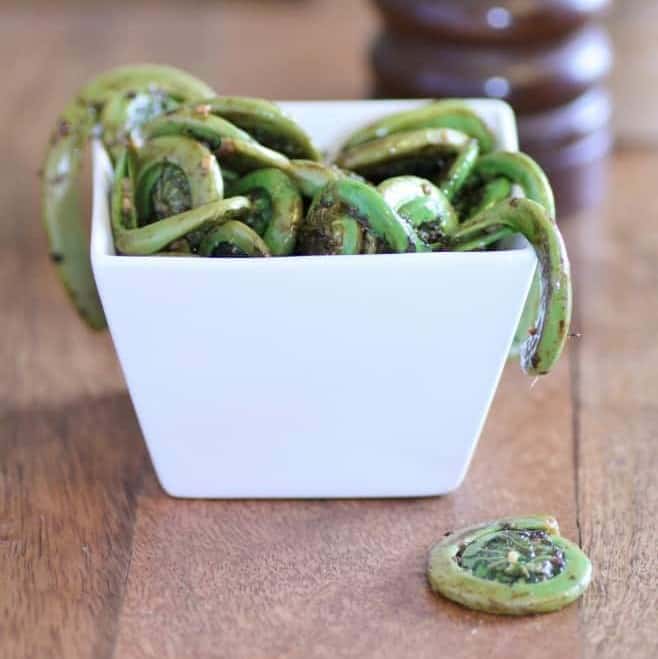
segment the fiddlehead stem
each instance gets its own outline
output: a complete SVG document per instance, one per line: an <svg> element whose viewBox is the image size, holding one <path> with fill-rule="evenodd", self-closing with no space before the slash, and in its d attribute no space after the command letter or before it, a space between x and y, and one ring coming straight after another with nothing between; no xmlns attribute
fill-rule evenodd
<svg viewBox="0 0 658 659"><path fill-rule="evenodd" d="M504 239L514 235L514 230L508 227L503 228L484 233L474 238L455 243L451 247L451 251L463 252L483 250L495 244ZM434 249L441 249L441 243L431 245Z"/></svg>
<svg viewBox="0 0 658 659"><path fill-rule="evenodd" d="M303 207L301 195L288 176L280 170L271 168L255 171L238 181L232 188L232 194L248 196L252 203L252 212L244 221L263 238L273 256L285 256L293 253L297 232L303 218Z"/></svg>
<svg viewBox="0 0 658 659"><path fill-rule="evenodd" d="M284 169L297 186L301 193L306 197L313 197L324 187L331 182L349 175L335 165L328 165L323 163L302 159L292 159Z"/></svg>
<svg viewBox="0 0 658 659"><path fill-rule="evenodd" d="M290 160L283 154L263 146L252 140L246 140L238 138L227 137L222 139L220 145L214 152L222 166L226 166L230 169L240 174L245 174L258 169L271 168L277 168L286 171L290 170Z"/></svg>
<svg viewBox="0 0 658 659"><path fill-rule="evenodd" d="M320 161L321 156L308 135L274 103L261 99L238 97L216 97L206 101L212 114L225 118L251 135L257 142L290 158Z"/></svg>
<svg viewBox="0 0 658 659"><path fill-rule="evenodd" d="M448 200L452 201L458 193L472 172L477 160L479 153L479 146L477 141L472 139L466 143L451 166L446 175L439 180L440 190Z"/></svg>
<svg viewBox="0 0 658 659"><path fill-rule="evenodd" d="M204 103L199 103L183 107L175 111L158 117L148 122L143 129L145 139L167 136L185 136L202 142L212 150L218 149L223 138L234 138L249 142L253 140L249 134L222 118L211 114L207 112L208 105Z"/></svg>
<svg viewBox="0 0 658 659"><path fill-rule="evenodd" d="M549 372L561 354L566 341L571 318L572 296L569 261L561 234L542 206L530 199L512 199L498 204L461 225L453 238L458 242L464 242L485 233L505 228L524 235L533 247L538 258L541 293L540 302L534 324L520 349L521 365L525 372L532 375L541 375Z"/></svg>
<svg viewBox="0 0 658 659"><path fill-rule="evenodd" d="M339 166L354 171L375 183L394 176L414 174L428 178L439 176L449 167L450 163L470 142L470 138L463 133L448 129L424 129L409 132L397 133L358 145L341 153L336 161Z"/></svg>
<svg viewBox="0 0 658 659"><path fill-rule="evenodd" d="M345 143L342 150L346 151L354 147L392 134L423 129L450 129L458 131L478 140L480 152L486 153L492 150L494 145L494 136L482 119L464 103L456 100L442 100L429 103L421 107L389 115L368 125L352 134Z"/></svg>
<svg viewBox="0 0 658 659"><path fill-rule="evenodd" d="M475 205L470 209L467 217L470 218L490 208L497 203L506 199L512 195L512 185L508 178L500 177L491 180L480 187L480 194L479 199Z"/></svg>

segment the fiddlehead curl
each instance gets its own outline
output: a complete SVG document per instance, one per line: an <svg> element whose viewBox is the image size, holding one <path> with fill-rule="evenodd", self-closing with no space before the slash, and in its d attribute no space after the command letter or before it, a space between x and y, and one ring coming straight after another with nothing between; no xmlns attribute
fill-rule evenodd
<svg viewBox="0 0 658 659"><path fill-rule="evenodd" d="M559 535L559 527L554 517L530 516L502 520L474 526L449 534L431 549L428 564L428 579L432 590L466 607L497 614L518 615L556 611L571 603L583 593L591 579L591 563L579 547Z"/></svg>
<svg viewBox="0 0 658 659"><path fill-rule="evenodd" d="M119 133L137 131L143 120L174 103L211 96L213 92L206 84L184 72L167 67L146 65L114 69L94 79L81 90L60 115L52 135L43 170L42 195L43 222L48 237L50 253L60 278L80 314L92 328L99 329L105 327L105 319L91 270L87 236L82 222L78 190L83 152L87 142L98 125L103 133L102 117L108 103L112 109L106 117L109 123L107 135L108 145L111 151L115 150ZM151 106L143 100L151 98Z"/></svg>
<svg viewBox="0 0 658 659"><path fill-rule="evenodd" d="M270 168L255 171L241 179L231 186L231 194L247 196L251 200L252 210L245 222L260 236L262 236L273 256L287 256L293 252L298 230L303 218L303 207L301 195L289 177L281 170Z"/></svg>
<svg viewBox="0 0 658 659"><path fill-rule="evenodd" d="M523 235L533 247L537 256L539 268L540 301L534 324L520 349L521 365L525 372L532 375L541 375L549 372L560 356L566 342L572 309L572 291L569 261L562 237L555 224L542 206L530 199L514 199L501 202L461 225L453 237L457 241L464 241L487 232L508 228Z"/></svg>
<svg viewBox="0 0 658 659"><path fill-rule="evenodd" d="M392 114L380 119L353 133L342 147L342 152L354 147L392 134L423 129L450 129L458 131L477 140L481 153L487 153L493 149L495 141L493 134L484 121L471 109L464 103L457 100L448 99L432 102L420 107Z"/></svg>
<svg viewBox="0 0 658 659"><path fill-rule="evenodd" d="M369 234L379 241L383 250L397 252L429 251L429 247L420 239L407 222L400 217L387 203L379 192L371 186L358 180L344 178L329 184L316 195L300 232L300 254L334 254L359 253L364 243L372 245L372 239L365 241L365 234Z"/></svg>
<svg viewBox="0 0 658 659"><path fill-rule="evenodd" d="M117 252L129 255L148 255L164 250L188 253L191 246L197 245L211 226L246 214L252 206L246 197L222 198L217 171L211 174L213 166L199 168L197 160L189 160L197 148L205 150L203 157L214 157L203 146L186 138L167 138L153 140L140 158L127 148L120 154L115 170L111 201L111 221Z"/></svg>
<svg viewBox="0 0 658 659"><path fill-rule="evenodd" d="M404 219L413 227L418 235L425 243L434 244L444 241L457 230L459 220L454 209L442 191L426 179L413 176L400 176L385 180L379 184L378 190L387 203Z"/></svg>

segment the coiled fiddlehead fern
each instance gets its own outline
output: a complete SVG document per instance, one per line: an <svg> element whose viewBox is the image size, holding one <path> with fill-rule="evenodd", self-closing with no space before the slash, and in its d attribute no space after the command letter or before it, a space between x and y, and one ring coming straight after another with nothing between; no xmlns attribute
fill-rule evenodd
<svg viewBox="0 0 658 659"><path fill-rule="evenodd" d="M297 233L303 217L303 207L301 195L289 177L283 171L273 168L254 171L232 185L230 189L232 194L245 195L251 200L252 210L245 222L263 238L273 256L286 256L291 254L294 250Z"/></svg>
<svg viewBox="0 0 658 659"><path fill-rule="evenodd" d="M98 126L109 150L114 153L124 139L136 133L145 120L181 102L213 95L213 90L201 81L181 71L167 67L146 65L114 69L96 78L82 89L59 116L53 133L43 169L42 196L43 221L49 241L50 254L60 277L78 311L91 327L99 329L105 327L105 319L92 275L86 234L82 222L78 190L83 152L88 140Z"/></svg>
<svg viewBox="0 0 658 659"><path fill-rule="evenodd" d="M495 522L477 525L449 534L431 549L428 564L428 580L433 590L452 600L469 608L498 614L517 615L552 612L562 608L577 599L587 587L591 579L591 563L579 547L560 536L557 521L552 517L533 516L505 519Z"/></svg>
<svg viewBox="0 0 658 659"><path fill-rule="evenodd" d="M426 243L436 245L442 240L447 244L448 237L452 235L457 230L459 219L453 207L443 192L429 181L420 177L410 176L399 176L385 180L378 186L378 190L390 207L394 210L414 228L420 238Z"/></svg>
<svg viewBox="0 0 658 659"><path fill-rule="evenodd" d="M343 153L352 148L393 134L425 129L451 129L464 134L477 140L481 153L488 153L493 149L495 140L493 134L483 120L465 104L461 101L448 99L429 103L421 107L389 115L353 133L341 148Z"/></svg>
<svg viewBox="0 0 658 659"><path fill-rule="evenodd" d="M538 259L541 296L533 330L528 335L521 347L521 364L526 373L533 375L542 375L549 372L559 357L566 341L572 313L572 295L568 257L561 235L543 207L529 199L518 198L500 202L461 225L453 237L457 242L470 239L483 233L507 228L524 236L532 244Z"/></svg>
<svg viewBox="0 0 658 659"><path fill-rule="evenodd" d="M190 241L195 237L195 247L204 238L204 229L247 213L252 206L246 197L222 198L221 176L213 155L203 146L187 138L163 137L149 142L139 156L126 149L119 156L115 169L111 201L111 219L116 249L120 254L135 255L149 255L165 249L186 253L191 251ZM199 154L204 165L199 166Z"/></svg>
<svg viewBox="0 0 658 659"><path fill-rule="evenodd" d="M368 247L374 240L383 247L379 251L404 252L429 251L429 247L421 240L408 223L389 206L377 190L365 183L354 179L344 178L326 185L315 197L299 234L300 252L307 254L358 254L365 248L370 251Z"/></svg>

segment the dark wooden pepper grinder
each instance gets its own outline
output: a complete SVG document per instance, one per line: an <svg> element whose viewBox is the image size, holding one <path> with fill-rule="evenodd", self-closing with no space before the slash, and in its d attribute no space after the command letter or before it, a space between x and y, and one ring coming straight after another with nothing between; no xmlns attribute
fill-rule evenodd
<svg viewBox="0 0 658 659"><path fill-rule="evenodd" d="M521 148L537 159L547 172L555 188L559 215L565 216L597 202L604 187L604 160L612 144L611 119L611 99L605 84L612 62L612 51L606 31L595 21L610 3L605 0L374 0L383 18L383 29L372 45L371 61L375 76L375 95L382 97L492 97L507 100L517 111Z"/></svg>

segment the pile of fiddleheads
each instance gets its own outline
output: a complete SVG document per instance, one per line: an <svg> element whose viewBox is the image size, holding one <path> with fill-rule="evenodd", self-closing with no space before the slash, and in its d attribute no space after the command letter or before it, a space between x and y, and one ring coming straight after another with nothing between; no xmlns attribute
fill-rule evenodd
<svg viewBox="0 0 658 659"><path fill-rule="evenodd" d="M552 190L542 171L527 155L494 151L495 139L485 122L460 101L440 101L386 117L352 134L332 164L325 163L305 132L274 103L260 99L216 96L205 84L184 73L169 68L148 66L113 70L87 85L59 118L44 169L44 219L50 241L52 258L81 315L95 328L105 324L89 265L89 257L76 194L81 152L89 135L100 134L115 167L111 204L112 227L117 253L127 255L172 255L216 257L247 257L483 250L514 234L521 234L534 246L539 262L537 307L521 350L522 367L530 374L546 374L560 355L567 336L571 311L571 287L567 254L556 223Z"/></svg>

